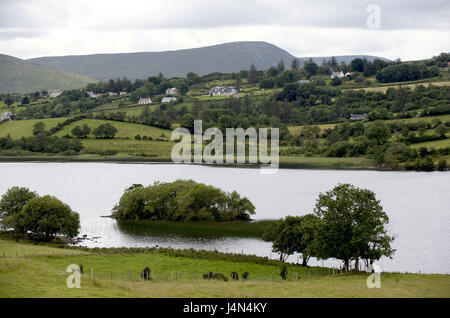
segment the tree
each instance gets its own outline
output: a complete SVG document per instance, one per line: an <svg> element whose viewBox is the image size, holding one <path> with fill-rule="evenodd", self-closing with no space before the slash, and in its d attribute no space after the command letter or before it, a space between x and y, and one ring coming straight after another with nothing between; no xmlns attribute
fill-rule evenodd
<svg viewBox="0 0 450 318"><path fill-rule="evenodd" d="M256 83L257 76L257 72L256 68L254 64L251 64L250 69L248 73L248 81L251 85L252 84Z"/></svg>
<svg viewBox="0 0 450 318"><path fill-rule="evenodd" d="M7 191L2 197L0 201L0 218L5 218L16 214L20 212L26 203L30 200L38 196L35 192L30 191L28 188L22 187L16 187L9 188Z"/></svg>
<svg viewBox="0 0 450 318"><path fill-rule="evenodd" d="M338 86L342 84L342 80L338 77L333 77L331 80L331 85L336 86Z"/></svg>
<svg viewBox="0 0 450 318"><path fill-rule="evenodd" d="M26 105L30 104L30 100L28 96L27 96L23 97L23 98L21 102L22 105Z"/></svg>
<svg viewBox="0 0 450 318"><path fill-rule="evenodd" d="M111 124L107 123L108 124L103 124L99 126L93 130L93 133L97 139L98 138L113 139L118 130L113 126Z"/></svg>
<svg viewBox="0 0 450 318"><path fill-rule="evenodd" d="M378 145L382 145L386 143L389 139L391 136L391 132L389 128L385 125L383 121L379 120L374 122L368 126L365 132L365 136L369 139L373 140L377 140L376 141Z"/></svg>
<svg viewBox="0 0 450 318"><path fill-rule="evenodd" d="M78 125L73 128L71 132L72 132L73 135L80 139L85 138L87 138L91 131L90 127L88 125L84 124L82 127L78 126Z"/></svg>
<svg viewBox="0 0 450 318"><path fill-rule="evenodd" d="M7 106L8 108L16 101L8 94L7 94L4 100L4 102Z"/></svg>
<svg viewBox="0 0 450 318"><path fill-rule="evenodd" d="M314 60L310 59L306 62L305 62L303 67L306 72L308 73L308 77L310 77L317 74L319 68L317 64L312 61Z"/></svg>
<svg viewBox="0 0 450 318"><path fill-rule="evenodd" d="M299 61L296 59L294 59L291 64L291 69L294 70L298 70L300 66L299 65Z"/></svg>
<svg viewBox="0 0 450 318"><path fill-rule="evenodd" d="M351 70L355 72L363 72L364 66L363 60L360 58L356 58L351 61Z"/></svg>
<svg viewBox="0 0 450 318"><path fill-rule="evenodd" d="M45 134L45 123L43 122L38 122L34 124L33 129L33 135L37 136L38 135Z"/></svg>
<svg viewBox="0 0 450 318"><path fill-rule="evenodd" d="M79 233L80 224L79 215L68 206L53 196L45 195L47 196L33 198L26 203L22 210L18 215L17 221L24 231L33 233L38 236L42 237L47 241L52 239L58 234L73 237Z"/></svg>
<svg viewBox="0 0 450 318"><path fill-rule="evenodd" d="M382 256L391 257L394 252L390 245L394 238L388 235L384 226L389 223L389 218L372 191L358 188L349 184L340 184L328 192L319 195L314 212L320 221L315 249L315 253L317 257L325 259L334 257L343 261L345 270L349 271L351 259L355 261L355 270L358 270L360 258L364 260L369 267L374 261L379 260Z"/></svg>
<svg viewBox="0 0 450 318"><path fill-rule="evenodd" d="M282 60L281 59L277 66L277 70L278 74L281 74L285 69L284 61Z"/></svg>
<svg viewBox="0 0 450 318"><path fill-rule="evenodd" d="M303 216L288 216L276 222L264 233L263 238L264 240L273 242L272 251L276 253L280 253L280 261L285 261L288 256L297 253L302 254L302 265L306 266L309 259L314 254L314 248L313 244L319 220L316 216L310 214Z"/></svg>

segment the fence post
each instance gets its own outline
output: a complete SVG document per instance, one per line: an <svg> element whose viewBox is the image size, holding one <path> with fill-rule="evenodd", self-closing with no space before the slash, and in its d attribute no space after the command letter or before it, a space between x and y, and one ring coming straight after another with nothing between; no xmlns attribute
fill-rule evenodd
<svg viewBox="0 0 450 318"><path fill-rule="evenodd" d="M110 272L110 278L112 281L112 272Z"/></svg>
<svg viewBox="0 0 450 318"><path fill-rule="evenodd" d="M92 267L90 271L91 273L91 280L95 279L94 278L94 272Z"/></svg>
<svg viewBox="0 0 450 318"><path fill-rule="evenodd" d="M171 280L173 280L173 272L171 272Z"/></svg>
<svg viewBox="0 0 450 318"><path fill-rule="evenodd" d="M130 281L131 279L131 271L129 270L128 273L128 277Z"/></svg>
<svg viewBox="0 0 450 318"><path fill-rule="evenodd" d="M195 272L195 280L197 280L197 272Z"/></svg>

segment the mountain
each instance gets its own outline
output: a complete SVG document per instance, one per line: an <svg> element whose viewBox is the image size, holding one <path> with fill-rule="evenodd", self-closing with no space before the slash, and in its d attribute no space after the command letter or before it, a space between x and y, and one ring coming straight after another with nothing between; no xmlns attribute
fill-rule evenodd
<svg viewBox="0 0 450 318"><path fill-rule="evenodd" d="M253 62L258 70L264 70L276 65L282 60L288 68L295 57L286 51L274 45L264 42L234 42L198 48L179 50L174 51L130 53L82 55L54 57L39 57L27 61L64 71L77 73L104 81L111 79L126 77L132 80L139 78L144 79L162 72L166 77L185 76L189 72L194 72L201 75L217 72L229 73L247 69ZM351 56L345 56L336 58L339 64L341 60L351 61ZM312 58L319 63L325 58ZM370 60L377 57L364 56ZM299 58L301 63L308 58Z"/></svg>
<svg viewBox="0 0 450 318"><path fill-rule="evenodd" d="M86 86L88 83L96 81L94 79L78 74L66 72L31 63L11 56L0 54L0 93L28 93L36 91L57 89L80 88Z"/></svg>

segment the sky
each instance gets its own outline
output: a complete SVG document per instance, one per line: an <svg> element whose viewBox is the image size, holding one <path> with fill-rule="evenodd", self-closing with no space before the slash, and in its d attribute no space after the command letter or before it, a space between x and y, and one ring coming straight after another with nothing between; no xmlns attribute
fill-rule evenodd
<svg viewBox="0 0 450 318"><path fill-rule="evenodd" d="M332 56L354 54L367 54L393 59L410 60L428 58L450 50L450 1L446 0L343 0L338 1L310 0L238 0L217 1L209 0L128 0L124 1L108 0L0 0L0 53L24 59L43 56L162 51L199 47L235 41L264 41L276 45L297 57L314 56Z"/></svg>

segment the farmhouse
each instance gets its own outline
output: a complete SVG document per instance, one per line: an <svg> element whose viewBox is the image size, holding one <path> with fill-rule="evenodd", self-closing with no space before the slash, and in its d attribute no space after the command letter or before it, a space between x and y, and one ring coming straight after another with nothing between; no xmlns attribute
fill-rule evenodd
<svg viewBox="0 0 450 318"><path fill-rule="evenodd" d="M367 114L365 113L363 114L351 114L350 120L354 121L358 120L362 120L367 119Z"/></svg>
<svg viewBox="0 0 450 318"><path fill-rule="evenodd" d="M210 96L230 96L234 95L239 92L238 91L235 87L225 86L219 86L212 88L210 91Z"/></svg>
<svg viewBox="0 0 450 318"><path fill-rule="evenodd" d="M0 118L0 121L6 120L10 120L12 116L12 112L3 112Z"/></svg>
<svg viewBox="0 0 450 318"><path fill-rule="evenodd" d="M345 77L344 73L341 71L339 72L333 72L331 75L331 79L336 78L334 77L341 78Z"/></svg>
<svg viewBox="0 0 450 318"><path fill-rule="evenodd" d="M165 93L167 95L177 95L178 93L177 88L168 88Z"/></svg>
<svg viewBox="0 0 450 318"><path fill-rule="evenodd" d="M302 84L310 83L310 80L298 80L297 83Z"/></svg>
<svg viewBox="0 0 450 318"><path fill-rule="evenodd" d="M178 100L174 97L164 97L161 102L164 103L169 103L173 101L174 101Z"/></svg>
<svg viewBox="0 0 450 318"><path fill-rule="evenodd" d="M151 98L140 98L138 102L138 104L143 105L147 104L151 104L152 102Z"/></svg>

